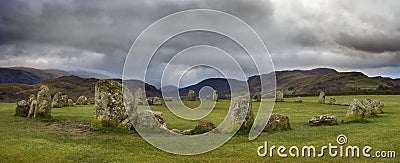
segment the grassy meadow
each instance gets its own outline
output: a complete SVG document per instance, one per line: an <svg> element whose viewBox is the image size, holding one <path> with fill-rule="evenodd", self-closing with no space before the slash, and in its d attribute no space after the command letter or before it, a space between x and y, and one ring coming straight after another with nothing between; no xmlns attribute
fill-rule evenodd
<svg viewBox="0 0 400 163"><path fill-rule="evenodd" d="M90 131L90 123L93 118L93 105L58 108L52 108L52 120L48 121L35 120L28 118L13 116L16 103L0 103L0 162L137 162L141 161L152 162L263 162L271 161L278 162L400 162L400 123L400 95L394 96L375 96L369 95L370 98L380 100L385 103L384 113L376 117L369 118L367 123L360 123L342 124L335 126L328 126L312 127L308 126L308 121L313 115L330 114L337 115L339 122L343 119L349 107L343 106L337 106L317 103L318 97L303 97L303 103L295 103L295 98L286 98L286 102L275 103L274 113L280 113L288 116L293 130L264 134L252 141L248 141L248 135L236 135L224 145L213 151L204 154L192 156L183 156L166 153L150 145L135 132L113 131ZM396 158L365 158L361 154L361 158L331 157L326 151L324 157L320 158L304 157L292 158L294 157L282 158L275 153L273 157L258 157L256 149L267 141L269 145L290 147L294 145L299 147L313 145L319 151L321 147L330 144L337 145L336 138L340 134L345 134L348 139L347 145L363 147L368 145L372 147L372 156L376 150L396 151ZM152 110L162 111L166 119L168 128L187 129L193 128L198 121L187 121L173 115L163 104L162 106L152 106ZM218 102L212 113L205 118L217 124L224 119L229 107L229 101L222 100ZM368 96L336 96L337 103L350 103L355 98L361 99ZM185 101L186 105L193 107L199 105L198 101L193 102ZM253 112L257 113L259 103L253 101Z"/></svg>

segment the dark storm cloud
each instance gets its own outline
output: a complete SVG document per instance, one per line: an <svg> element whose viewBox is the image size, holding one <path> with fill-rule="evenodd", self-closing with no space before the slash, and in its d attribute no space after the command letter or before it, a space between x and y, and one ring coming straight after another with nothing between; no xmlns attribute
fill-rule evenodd
<svg viewBox="0 0 400 163"><path fill-rule="evenodd" d="M307 0L292 1L288 0L190 0L186 1L178 0L152 0L140 1L118 0L114 1L104 0L37 0L33 1L25 0L0 0L0 50L1 66L29 66L41 68L52 68L56 66L45 60L57 61L57 65L63 68L76 67L105 71L115 74L121 74L126 55L133 41L145 28L155 21L169 14L184 10L202 8L221 10L243 19L247 23L252 26L265 42L269 48L272 58L277 69L325 67L334 67L342 70L359 69L371 75L376 75L379 69L390 69L392 73L400 69L399 57L400 45L400 1L392 0L377 1L369 0L356 0L352 1L342 0L319 1ZM205 40L218 47L231 47L229 41L215 37L192 34L196 38L183 37L175 40L160 49L155 65L167 62L171 55L177 52L187 45L195 45ZM236 51L234 47L230 51Z"/></svg>

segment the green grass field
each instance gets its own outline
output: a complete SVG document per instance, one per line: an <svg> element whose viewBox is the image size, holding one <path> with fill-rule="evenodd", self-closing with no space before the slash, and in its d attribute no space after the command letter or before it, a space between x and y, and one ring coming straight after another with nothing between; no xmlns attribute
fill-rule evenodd
<svg viewBox="0 0 400 163"><path fill-rule="evenodd" d="M271 157L258 157L256 149L267 141L269 145L290 147L294 145L299 147L313 145L317 149L330 143L337 146L336 137L340 134L345 134L348 139L347 145L363 147L367 145L373 147L371 154L373 155L376 150L387 151L396 151L397 156L400 152L400 129L399 125L400 119L400 96L368 96L368 97L380 100L385 103L384 114L368 119L368 123L341 124L337 126L308 127L307 123L312 116L327 113L336 115L341 122L349 107L317 104L317 97L303 97L303 103L294 103L295 98L287 98L285 102L275 104L274 112L289 116L292 130L272 133L268 135L264 134L252 141L248 141L248 135L236 135L224 145L213 151L204 154L192 156L184 156L169 154L158 149L149 144L134 132L108 131L109 132L92 131L88 130L93 117L93 105L62 108L52 108L53 120L46 122L20 117L13 116L16 103L0 103L0 162L135 162L139 161L158 162L203 162L207 161L218 162L323 162L400 162L399 156L395 158L365 158L361 154L361 158L331 157L326 151L324 157L320 158L301 157L295 158L291 157L285 158L278 157L276 153ZM168 128L175 128L182 129L193 128L198 121L186 121L175 116L164 106L155 106L151 109L163 112L166 118ZM205 118L217 124L223 120L229 106L229 101L220 101L210 115ZM350 103L355 97L360 99L367 96L336 96L337 103ZM257 113L258 103L253 102L253 112ZM187 106L196 106L199 102L187 102Z"/></svg>

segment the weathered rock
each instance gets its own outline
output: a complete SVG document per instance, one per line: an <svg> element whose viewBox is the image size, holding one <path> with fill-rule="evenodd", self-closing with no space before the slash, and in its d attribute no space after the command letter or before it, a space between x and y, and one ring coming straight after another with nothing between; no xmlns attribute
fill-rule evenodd
<svg viewBox="0 0 400 163"><path fill-rule="evenodd" d="M213 95L213 101L218 101L218 91L216 90L214 90Z"/></svg>
<svg viewBox="0 0 400 163"><path fill-rule="evenodd" d="M143 92L141 88L139 88L135 91L134 96L136 104L137 105L143 105Z"/></svg>
<svg viewBox="0 0 400 163"><path fill-rule="evenodd" d="M256 92L253 96L253 100L254 98L256 102L261 102L261 93L260 92Z"/></svg>
<svg viewBox="0 0 400 163"><path fill-rule="evenodd" d="M74 106L73 100L72 99L68 99L66 105L66 106L70 107Z"/></svg>
<svg viewBox="0 0 400 163"><path fill-rule="evenodd" d="M196 99L196 95L194 91L193 90L189 90L188 93L188 100L191 101L195 101Z"/></svg>
<svg viewBox="0 0 400 163"><path fill-rule="evenodd" d="M16 113L13 115L16 116L27 117L29 112L29 105L27 101L23 100L19 101L18 100L17 105L15 111Z"/></svg>
<svg viewBox="0 0 400 163"><path fill-rule="evenodd" d="M95 104L95 101L93 97L90 97L88 100L88 104Z"/></svg>
<svg viewBox="0 0 400 163"><path fill-rule="evenodd" d="M130 121L134 116L136 112L136 108L134 102L128 101L127 102L129 106L129 110L125 109L123 94L123 89L122 85L118 82L113 80L106 80L102 79L97 82L95 86L95 98L94 113L94 117L93 128L101 128L108 127L112 128L133 129L131 121ZM130 95L131 96L126 98L134 100L131 94L128 89L124 89L126 96Z"/></svg>
<svg viewBox="0 0 400 163"><path fill-rule="evenodd" d="M88 100L87 97L83 96L81 96L77 99L76 104L77 105L87 105L88 104Z"/></svg>
<svg viewBox="0 0 400 163"><path fill-rule="evenodd" d="M249 130L252 126L254 122L254 115L252 110L252 106L251 102L250 97L246 96L240 96L235 98L231 101L231 103L230 108L228 112L226 123L222 130L223 133L230 133L236 130L236 129L243 130ZM240 120L244 120L242 124Z"/></svg>
<svg viewBox="0 0 400 163"><path fill-rule="evenodd" d="M162 103L159 99L158 97L151 97L147 98L147 103L150 105L162 105Z"/></svg>
<svg viewBox="0 0 400 163"><path fill-rule="evenodd" d="M33 101L36 100L36 96L33 94L31 94L27 102L28 102L29 107Z"/></svg>
<svg viewBox="0 0 400 163"><path fill-rule="evenodd" d="M144 110L136 117L134 123L135 128L139 130L144 132L148 131L153 132L155 131L159 132L164 131L164 132L168 132L170 131L166 128L165 119L162 113L160 112L154 112L150 110Z"/></svg>
<svg viewBox="0 0 400 163"><path fill-rule="evenodd" d="M336 105L336 99L334 98L330 98L329 103L331 105Z"/></svg>
<svg viewBox="0 0 400 163"><path fill-rule="evenodd" d="M62 95L61 97L61 101L63 105L63 107L68 107L69 106L68 101L69 97L66 95Z"/></svg>
<svg viewBox="0 0 400 163"><path fill-rule="evenodd" d="M318 103L325 104L325 92L323 91L321 91L319 95Z"/></svg>
<svg viewBox="0 0 400 163"><path fill-rule="evenodd" d="M377 100L374 100L371 104L375 109L376 114L380 114L383 113L384 103Z"/></svg>
<svg viewBox="0 0 400 163"><path fill-rule="evenodd" d="M319 115L315 116L311 119L309 121L309 125L312 126L330 125L338 125L337 118L338 117L328 114L324 115Z"/></svg>
<svg viewBox="0 0 400 163"><path fill-rule="evenodd" d="M28 112L28 117L32 117L37 107L37 100L33 100L30 105L29 114Z"/></svg>
<svg viewBox="0 0 400 163"><path fill-rule="evenodd" d="M298 96L295 102L298 103L302 103L303 101L300 96Z"/></svg>
<svg viewBox="0 0 400 163"><path fill-rule="evenodd" d="M44 85L43 84L40 88L40 89L37 96L37 105L34 111L34 118L51 118L51 100L50 91L48 87Z"/></svg>
<svg viewBox="0 0 400 163"><path fill-rule="evenodd" d="M62 93L61 92L57 92L53 97L53 100L51 106L54 108L62 108L64 104L63 104L61 96L62 96Z"/></svg>
<svg viewBox="0 0 400 163"><path fill-rule="evenodd" d="M360 122L364 121L366 112L365 106L357 99L354 99L352 103L351 103L344 119L343 120L344 123L355 122Z"/></svg>
<svg viewBox="0 0 400 163"><path fill-rule="evenodd" d="M265 132L281 131L287 130L291 129L291 124L290 126L289 118L287 116L279 114L274 114L276 113L272 114L271 115L264 129L262 130ZM264 123L265 125L265 122L261 122L259 123Z"/></svg>
<svg viewBox="0 0 400 163"><path fill-rule="evenodd" d="M276 100L274 101L279 102L284 102L285 100L284 99L284 95L282 91L277 91L276 96Z"/></svg>

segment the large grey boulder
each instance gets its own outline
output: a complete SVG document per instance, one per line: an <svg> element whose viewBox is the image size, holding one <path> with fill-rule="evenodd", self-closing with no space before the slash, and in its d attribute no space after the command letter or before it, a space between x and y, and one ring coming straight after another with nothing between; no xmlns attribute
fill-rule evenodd
<svg viewBox="0 0 400 163"><path fill-rule="evenodd" d="M37 105L35 110L34 111L34 118L51 118L51 99L50 90L46 85L42 85L40 88L40 89L37 96Z"/></svg>
<svg viewBox="0 0 400 163"><path fill-rule="evenodd" d="M318 102L318 103L325 104L325 92L323 91L321 91L319 95Z"/></svg>
<svg viewBox="0 0 400 163"><path fill-rule="evenodd" d="M76 104L77 105L87 105L88 104L88 100L87 97L83 96L81 96L77 99Z"/></svg>
<svg viewBox="0 0 400 163"><path fill-rule="evenodd" d="M277 91L276 96L276 100L274 101L279 102L284 102L285 100L284 99L284 95L282 91Z"/></svg>
<svg viewBox="0 0 400 163"><path fill-rule="evenodd" d="M352 103L350 105L345 117L344 117L343 121L344 123L355 122L363 122L366 117L366 112L367 112L365 108L364 104L362 104L362 102L357 99L354 99Z"/></svg>
<svg viewBox="0 0 400 163"><path fill-rule="evenodd" d="M325 115L319 115L315 116L309 120L309 125L312 126L330 125L338 125L337 117L333 115L327 114Z"/></svg>
<svg viewBox="0 0 400 163"><path fill-rule="evenodd" d="M102 79L97 82L95 86L95 98L94 113L94 117L93 128L101 128L105 127L127 129L133 129L132 125L130 120L134 118L134 114L136 113L136 108L133 103L135 102L129 103L129 110L125 109L123 94L122 90L123 88L120 83L113 80L108 80ZM133 97L130 92L125 92L126 95L131 95L131 97L126 98L134 100ZM130 91L126 89L124 91Z"/></svg>
<svg viewBox="0 0 400 163"><path fill-rule="evenodd" d="M267 122L266 119L262 120L256 124L260 126L266 125L264 126L263 132L271 133L272 132L277 131L281 131L290 130L291 128L290 122L288 117L284 115L273 113L275 114L271 114Z"/></svg>
<svg viewBox="0 0 400 163"><path fill-rule="evenodd" d="M165 118L161 112L157 112L149 110L144 110L136 117L135 117L133 122L136 129L141 131L142 132L171 132L166 128Z"/></svg>
<svg viewBox="0 0 400 163"><path fill-rule="evenodd" d="M23 100L20 101L19 102L18 100L17 105L15 109L15 113L14 116L16 116L27 117L29 112L29 105L27 101Z"/></svg>
<svg viewBox="0 0 400 163"><path fill-rule="evenodd" d="M254 115L252 110L252 106L251 102L250 97L246 96L241 96L234 98L231 102L230 109L229 109L225 125L222 130L223 133L230 133L236 130L236 129L243 130L250 130L254 122ZM244 120L242 124L240 120Z"/></svg>

